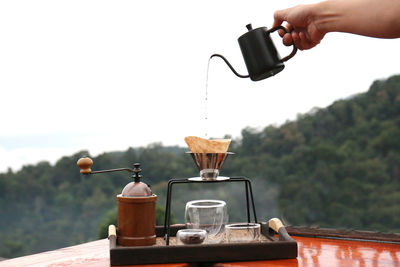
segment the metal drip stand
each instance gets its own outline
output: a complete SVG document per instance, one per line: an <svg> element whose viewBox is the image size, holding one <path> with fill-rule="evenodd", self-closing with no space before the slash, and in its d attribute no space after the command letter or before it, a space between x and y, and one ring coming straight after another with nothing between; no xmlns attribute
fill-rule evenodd
<svg viewBox="0 0 400 267"><path fill-rule="evenodd" d="M173 179L169 180L168 184L166 204L165 212L164 229L164 234L167 246L169 245L170 231L171 205L172 191L173 185L178 184L203 183L214 183L237 182L243 182L245 185L246 202L247 212L247 219L249 223L251 222L250 205L250 201L251 203L253 212L254 222L257 223L257 219L253 195L252 189L251 182L248 178L242 176L234 177L225 177L217 176L222 165L223 165L224 161L228 155L233 153L227 152L229 153L190 153L200 171L202 178L198 177L193 178ZM216 177L209 177L210 173Z"/></svg>

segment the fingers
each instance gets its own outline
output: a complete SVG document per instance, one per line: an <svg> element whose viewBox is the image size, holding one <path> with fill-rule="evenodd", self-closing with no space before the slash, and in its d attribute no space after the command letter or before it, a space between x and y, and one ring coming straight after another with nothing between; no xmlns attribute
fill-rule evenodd
<svg viewBox="0 0 400 267"><path fill-rule="evenodd" d="M286 23L285 27L289 33L290 32L291 32L293 28L289 23ZM286 32L280 29L279 28L278 32L281 37L283 37L286 33Z"/></svg>
<svg viewBox="0 0 400 267"><path fill-rule="evenodd" d="M302 47L300 36L298 32L294 31L291 35L292 35L293 42L296 47L301 50L303 50Z"/></svg>
<svg viewBox="0 0 400 267"><path fill-rule="evenodd" d="M285 26L288 31L289 32L293 31L293 26L289 23L288 22Z"/></svg>
<svg viewBox="0 0 400 267"><path fill-rule="evenodd" d="M274 21L272 27L273 28L277 26L281 25L284 20L282 19L276 18L275 15L277 12L275 12L274 15Z"/></svg>
<svg viewBox="0 0 400 267"><path fill-rule="evenodd" d="M289 34L285 34L283 37L283 41L282 39L284 45L286 46L290 46L292 45L294 41L293 39L293 35L291 33L287 33Z"/></svg>
<svg viewBox="0 0 400 267"><path fill-rule="evenodd" d="M284 34L282 40L284 45L286 46L290 46L294 44L298 49L302 50L309 49L315 46L317 44L312 42L311 42L307 35L304 31L293 31L290 33Z"/></svg>
<svg viewBox="0 0 400 267"><path fill-rule="evenodd" d="M292 45L294 41L293 40L292 32L293 30L293 26L291 24L287 23L285 26L286 30L287 28L288 33L287 33L282 30L278 30L279 35L283 38L283 44L287 46L291 46Z"/></svg>
<svg viewBox="0 0 400 267"><path fill-rule="evenodd" d="M286 23L286 25L285 26L289 33L285 33L282 29L278 30L279 35L283 38L283 44L287 46L288 46L292 45L293 41L292 35L290 33L293 29L292 25L290 23ZM283 10L279 10L274 13L274 20L273 27L275 27L280 25L284 22L282 21L287 21L287 16L289 12L290 9L285 9Z"/></svg>
<svg viewBox="0 0 400 267"><path fill-rule="evenodd" d="M278 30L279 35L282 37L283 44L290 47L293 43L298 49L302 50L309 49L313 47L319 43L319 42L312 41L307 31L307 25L304 25L301 23L298 25L293 26L293 14L291 14L291 23L287 23L285 26L289 33L286 33L282 30ZM288 8L290 9L279 10L274 13L274 20L273 27L281 25L284 21L288 21L288 17L293 8Z"/></svg>
<svg viewBox="0 0 400 267"><path fill-rule="evenodd" d="M306 32L300 32L299 35L299 40L297 41L298 45L301 49L302 50L310 48L311 44L311 43L307 37L308 36L304 33Z"/></svg>
<svg viewBox="0 0 400 267"><path fill-rule="evenodd" d="M301 31L297 32L298 31L293 31L291 34L292 39L294 44L298 49L303 50L309 49L317 45L319 42L312 42L308 35L305 31Z"/></svg>
<svg viewBox="0 0 400 267"><path fill-rule="evenodd" d="M282 24L282 22L287 20L287 9L283 9L285 10L279 10L274 12L274 22L272 27L274 27L278 26Z"/></svg>

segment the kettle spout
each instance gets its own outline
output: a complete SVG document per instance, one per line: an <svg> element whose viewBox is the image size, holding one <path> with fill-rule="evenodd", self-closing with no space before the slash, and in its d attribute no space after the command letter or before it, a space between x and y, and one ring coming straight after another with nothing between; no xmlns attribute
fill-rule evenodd
<svg viewBox="0 0 400 267"><path fill-rule="evenodd" d="M214 54L210 56L210 59L214 57L219 57L223 59L224 61L235 75L241 78L248 78L251 76L249 75L242 75L237 72L225 57L219 54Z"/></svg>

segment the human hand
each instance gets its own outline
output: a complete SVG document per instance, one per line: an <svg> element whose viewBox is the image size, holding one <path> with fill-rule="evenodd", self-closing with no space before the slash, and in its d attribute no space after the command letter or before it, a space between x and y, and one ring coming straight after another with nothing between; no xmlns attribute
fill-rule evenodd
<svg viewBox="0 0 400 267"><path fill-rule="evenodd" d="M309 49L315 46L320 43L325 34L325 33L318 29L315 19L314 9L314 5L299 5L294 7L282 10L276 11L274 14L274 20L273 27L281 25L285 21L287 22L286 27L290 33L284 33L281 29L279 31L280 36L283 37L283 42L286 46L290 46L294 43L298 49L303 50Z"/></svg>

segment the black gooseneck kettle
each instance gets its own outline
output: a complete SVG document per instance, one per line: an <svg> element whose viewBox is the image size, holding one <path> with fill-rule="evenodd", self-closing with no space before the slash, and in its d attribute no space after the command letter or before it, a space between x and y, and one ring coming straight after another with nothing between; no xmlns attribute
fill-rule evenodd
<svg viewBox="0 0 400 267"><path fill-rule="evenodd" d="M289 32L284 26L278 26L268 30L266 27L261 27L253 29L251 24L246 25L248 32L247 32L238 38L239 45L249 74L247 75L241 75L235 70L226 58L219 54L214 54L209 58L216 57L221 57L235 75L241 78L249 78L253 81L257 81L265 79L278 73L284 69L284 63L295 55L297 51L297 47L293 44L293 50L289 55L283 58L280 58L279 54L270 36L271 33L280 29L287 33Z"/></svg>

